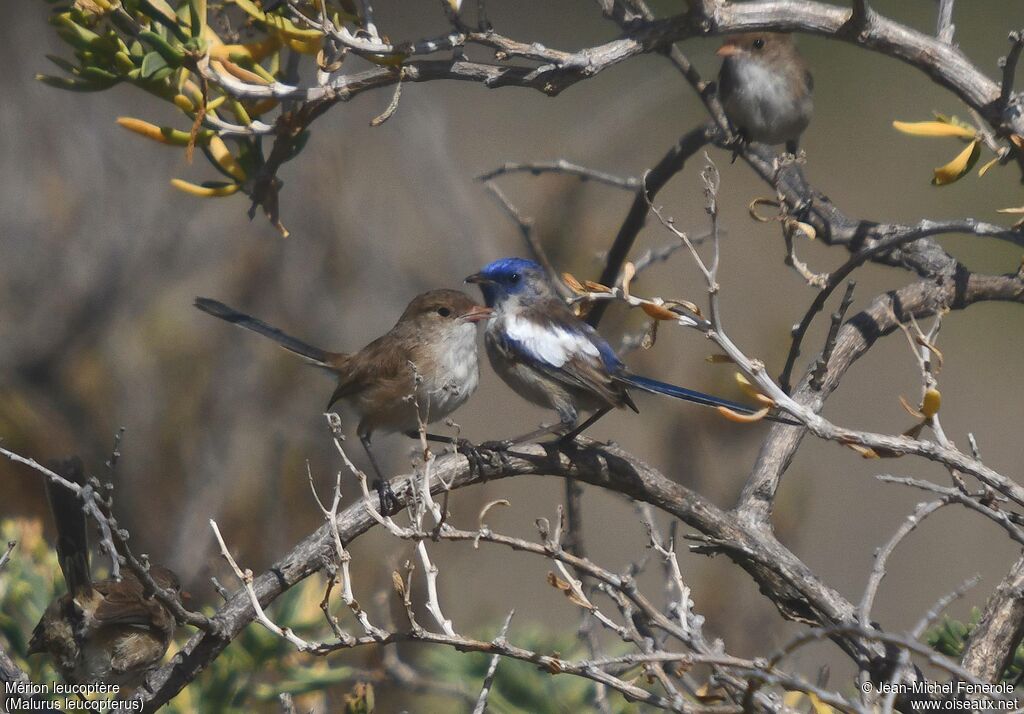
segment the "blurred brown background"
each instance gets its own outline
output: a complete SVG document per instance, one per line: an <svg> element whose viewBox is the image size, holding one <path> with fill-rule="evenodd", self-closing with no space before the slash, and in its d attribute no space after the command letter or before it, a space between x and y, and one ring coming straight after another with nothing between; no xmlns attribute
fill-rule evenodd
<svg viewBox="0 0 1024 714"><path fill-rule="evenodd" d="M48 25L43 2L18 2L9 7L0 61L0 437L5 447L40 459L78 453L100 473L119 425L127 429L116 477L119 515L137 547L182 573L200 603L217 600L205 577L221 570L206 520L214 516L246 567L262 570L321 522L306 481L306 462L325 489L340 467L321 416L331 382L265 341L201 314L190 306L196 294L219 298L326 348L354 350L390 327L409 298L428 287L451 286L495 257L524 252L517 232L473 178L505 161L562 158L616 173L638 175L703 116L700 104L664 59L651 55L620 65L551 99L531 91L439 82L406 86L396 115L378 129L368 124L390 101L390 92L363 94L317 121L307 151L283 169L282 218L293 234L285 241L261 217L249 222L244 198L198 200L171 189L169 178L210 179L202 162L187 166L182 155L116 128L114 117L127 115L183 125L159 103L126 86L101 94L60 93L33 80L34 73L51 71L43 55L67 53ZM940 189L928 185L932 169L960 151L955 141L901 136L889 126L893 119L924 120L935 110L967 117L965 108L911 67L838 43L805 36L800 43L815 72L817 113L804 139L810 179L851 215L900 220L970 216L997 221L996 209L1024 203L1015 170L1005 168ZM947 480L942 470L919 461L870 462L834 445L807 440L784 481L775 519L783 538L823 579L858 601L876 549L922 497L873 480L878 471ZM1011 477L1020 478L1024 313L1019 306L979 305L947 318L939 342L947 361L940 378L945 431L961 446L975 432L986 463ZM778 227L751 222L747 202L770 192L744 167L715 152L723 178L723 306L733 338L777 373L786 353L789 326L800 318L814 293L784 263ZM729 424L708 411L642 394L640 417L626 411L603 419L592 435L615 439L671 476L728 506L743 483L767 427ZM951 610L960 615L984 600L1016 552L993 524L948 508L925 524L896 555L874 614L889 628L908 627L943 594L977 571L984 583ZM521 619L575 628L576 608L545 584L546 563L504 551L437 545L443 603L461 631L492 625L514 605ZM593 278L630 201L626 192L559 177L501 179L508 197L533 218L557 266ZM767 653L791 629L730 562L685 555L680 564L709 627L736 654ZM882 341L853 369L826 414L844 425L895 432L911 425L896 396L918 397L918 376L902 335ZM591 2L489 2L491 19L503 34L569 50L616 35ZM502 496L512 503L487 518L498 531L532 536L534 518L553 515L564 491L560 480L526 477L458 492L450 499L455 523L471 526L482 503ZM655 349L628 357L638 372L737 398L729 369L704 363L709 345L694 332L663 329ZM629 502L588 488L585 532L591 557L614 570L643 555L643 534ZM525 405L485 367L480 391L455 417L474 441L525 432L550 415ZM1009 30L1024 25L1024 4L974 0L957 6L957 42L993 77ZM407 557L407 547L376 531L354 544L357 597L387 585L391 559ZM429 34L444 27L435 3L377 2L378 22L393 39ZM39 476L0 462L1 515L47 514ZM659 198L681 227L698 233L706 227L695 160ZM942 243L975 271L1015 271L1021 251L1003 243L951 236ZM642 292L703 300L699 277L682 254L643 275ZM868 267L858 275L857 306L912 279L899 270ZM936 4L926 0L878 0L878 10L930 32ZM844 261L843 251L803 242L798 253L818 272ZM391 436L378 440L378 451L396 471L408 464L411 443ZM684 48L709 76L717 71L714 40L687 42ZM601 330L614 341L642 322L615 308ZM825 644L803 662L833 661L835 686L844 686L848 668ZM654 222L644 231L636 251L668 243L671 237ZM824 320L807 344L820 346Z"/></svg>

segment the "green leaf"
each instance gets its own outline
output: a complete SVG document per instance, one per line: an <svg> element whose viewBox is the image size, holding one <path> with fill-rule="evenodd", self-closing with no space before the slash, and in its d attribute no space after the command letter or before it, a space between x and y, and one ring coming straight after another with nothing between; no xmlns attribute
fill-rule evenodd
<svg viewBox="0 0 1024 714"><path fill-rule="evenodd" d="M189 36L179 24L178 19L170 5L164 0L139 0L139 5L144 12L161 25L171 31L177 39L183 42L187 40Z"/></svg>
<svg viewBox="0 0 1024 714"><path fill-rule="evenodd" d="M189 0L188 6L189 6L190 23L191 37L196 38L201 37L205 25L207 13L207 4L206 0Z"/></svg>
<svg viewBox="0 0 1024 714"><path fill-rule="evenodd" d="M168 77L174 72L174 69L170 67L163 67L155 72L152 76L147 79L152 82L161 82Z"/></svg>
<svg viewBox="0 0 1024 714"><path fill-rule="evenodd" d="M78 68L72 63L58 56L47 54L45 57L61 69L71 74L78 75Z"/></svg>
<svg viewBox="0 0 1024 714"><path fill-rule="evenodd" d="M144 56L141 67L141 78L152 78L157 71L168 67L167 61L160 53L153 51Z"/></svg>
<svg viewBox="0 0 1024 714"><path fill-rule="evenodd" d="M166 60L168 64L176 67L180 65L185 56L183 52L158 34L151 31L143 31L139 33L139 37L148 44Z"/></svg>
<svg viewBox="0 0 1024 714"><path fill-rule="evenodd" d="M92 82L61 77L57 77L39 74L35 76L37 80L49 86L70 91L90 92L99 91L109 88L109 85L98 85Z"/></svg>

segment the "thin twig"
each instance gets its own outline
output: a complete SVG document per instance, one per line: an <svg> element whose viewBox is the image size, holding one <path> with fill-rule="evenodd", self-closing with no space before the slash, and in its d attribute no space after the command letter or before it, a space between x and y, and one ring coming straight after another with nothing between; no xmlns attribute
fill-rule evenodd
<svg viewBox="0 0 1024 714"><path fill-rule="evenodd" d="M942 495L946 501L960 504L985 516L1004 529L1010 537L1018 543L1024 546L1024 532L1014 520L1011 512L985 505L980 499L971 494L964 493L961 489L941 486L924 480L904 477L898 477L887 474L880 474L875 477L884 482L904 485Z"/></svg>
<svg viewBox="0 0 1024 714"><path fill-rule="evenodd" d="M584 181L590 180L617 188L634 190L640 186L640 180L634 177L623 177L592 169L572 163L564 159L558 159L554 161L530 162L507 162L496 168L476 178L480 181L486 182L503 175L515 173L529 173L535 176L545 173L558 173L577 177Z"/></svg>
<svg viewBox="0 0 1024 714"><path fill-rule="evenodd" d="M8 541L6 546L6 550L0 557L0 570L2 570L10 559L12 552L17 545L17 541Z"/></svg>
<svg viewBox="0 0 1024 714"><path fill-rule="evenodd" d="M812 389L820 392L827 372L828 364L835 346L839 331L847 312L853 301L853 294L856 283L852 280L847 283L847 288L839 307L831 316L830 327L824 347L816 361L816 365L812 371L809 383Z"/></svg>
<svg viewBox="0 0 1024 714"><path fill-rule="evenodd" d="M563 298L570 296L572 292L565 284L560 275L550 260L534 229L534 224L532 219L523 215L511 202L493 181L484 181L485 188L497 201L505 213L516 225L528 249L532 255L543 267L549 279Z"/></svg>
<svg viewBox="0 0 1024 714"><path fill-rule="evenodd" d="M215 520L211 519L209 522L220 548L221 553L247 592L250 603L256 615L256 620L271 632L293 644L298 650L308 652L316 651L317 647L295 634L290 628L277 626L266 614L253 587L253 573L249 570L242 571L228 549Z"/></svg>
<svg viewBox="0 0 1024 714"><path fill-rule="evenodd" d="M497 668L501 658L500 654L496 654L491 657L483 682L480 693L473 710L473 714L484 714L492 685L496 674ZM511 610L506 618L496 641L499 645L504 642L512 618L515 610Z"/></svg>
<svg viewBox="0 0 1024 714"><path fill-rule="evenodd" d="M880 584L886 573L886 568L889 558L901 542L930 515L944 506L948 505L949 501L943 499L919 504L912 514L906 518L891 538L876 553L874 563L858 609L858 618L865 627L873 626L870 619L871 609Z"/></svg>
<svg viewBox="0 0 1024 714"><path fill-rule="evenodd" d="M834 290L855 270L870 260L912 242L932 236L961 233L968 235L1000 237L1007 233L1006 229L971 219L939 222L924 220L915 225L899 226L890 237L881 240L851 256L844 264L828 275L827 284L817 295L798 326L794 331L791 345L785 366L779 380L785 391L790 392L792 372L799 354L802 341L814 318L822 309Z"/></svg>
<svg viewBox="0 0 1024 714"><path fill-rule="evenodd" d="M1002 76L999 102L1004 105L1008 104L1013 94L1016 70L1024 45L1024 31L1016 30L1009 33L1010 49L1005 57L1001 59Z"/></svg>
<svg viewBox="0 0 1024 714"><path fill-rule="evenodd" d="M936 36L938 40L946 44L952 44L955 30L955 26L953 23L953 12L955 0L939 0L936 31Z"/></svg>
<svg viewBox="0 0 1024 714"><path fill-rule="evenodd" d="M634 243L645 223L649 208L656 195L683 167L688 159L710 141L714 130L708 126L702 126L688 132L669 150L655 166L644 174L643 184L637 191L632 204L607 254L606 261L598 282L605 285L614 285L618 282L619 274L628 257ZM604 303L597 303L587 316L587 323L596 327L602 318L606 307Z"/></svg>

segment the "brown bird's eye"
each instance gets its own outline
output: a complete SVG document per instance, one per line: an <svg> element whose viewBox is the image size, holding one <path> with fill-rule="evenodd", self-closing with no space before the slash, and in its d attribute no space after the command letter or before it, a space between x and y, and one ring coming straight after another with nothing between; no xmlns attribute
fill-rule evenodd
<svg viewBox="0 0 1024 714"><path fill-rule="evenodd" d="M443 317L449 317L451 314L451 310L446 307L441 307L436 310L438 314Z"/></svg>
<svg viewBox="0 0 1024 714"><path fill-rule="evenodd" d="M764 38L758 38L753 41L753 48L760 51L764 46Z"/></svg>

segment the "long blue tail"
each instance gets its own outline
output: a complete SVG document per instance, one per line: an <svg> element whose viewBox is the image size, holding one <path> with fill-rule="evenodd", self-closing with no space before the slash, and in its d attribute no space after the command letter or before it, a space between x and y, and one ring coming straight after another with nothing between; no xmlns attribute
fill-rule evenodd
<svg viewBox="0 0 1024 714"><path fill-rule="evenodd" d="M640 390L663 395L710 407L725 407L740 414L749 415L757 413L758 409L719 397L641 376L627 373L621 373L615 377L623 383ZM764 419L792 425L798 425L801 423L786 417L768 414Z"/></svg>

